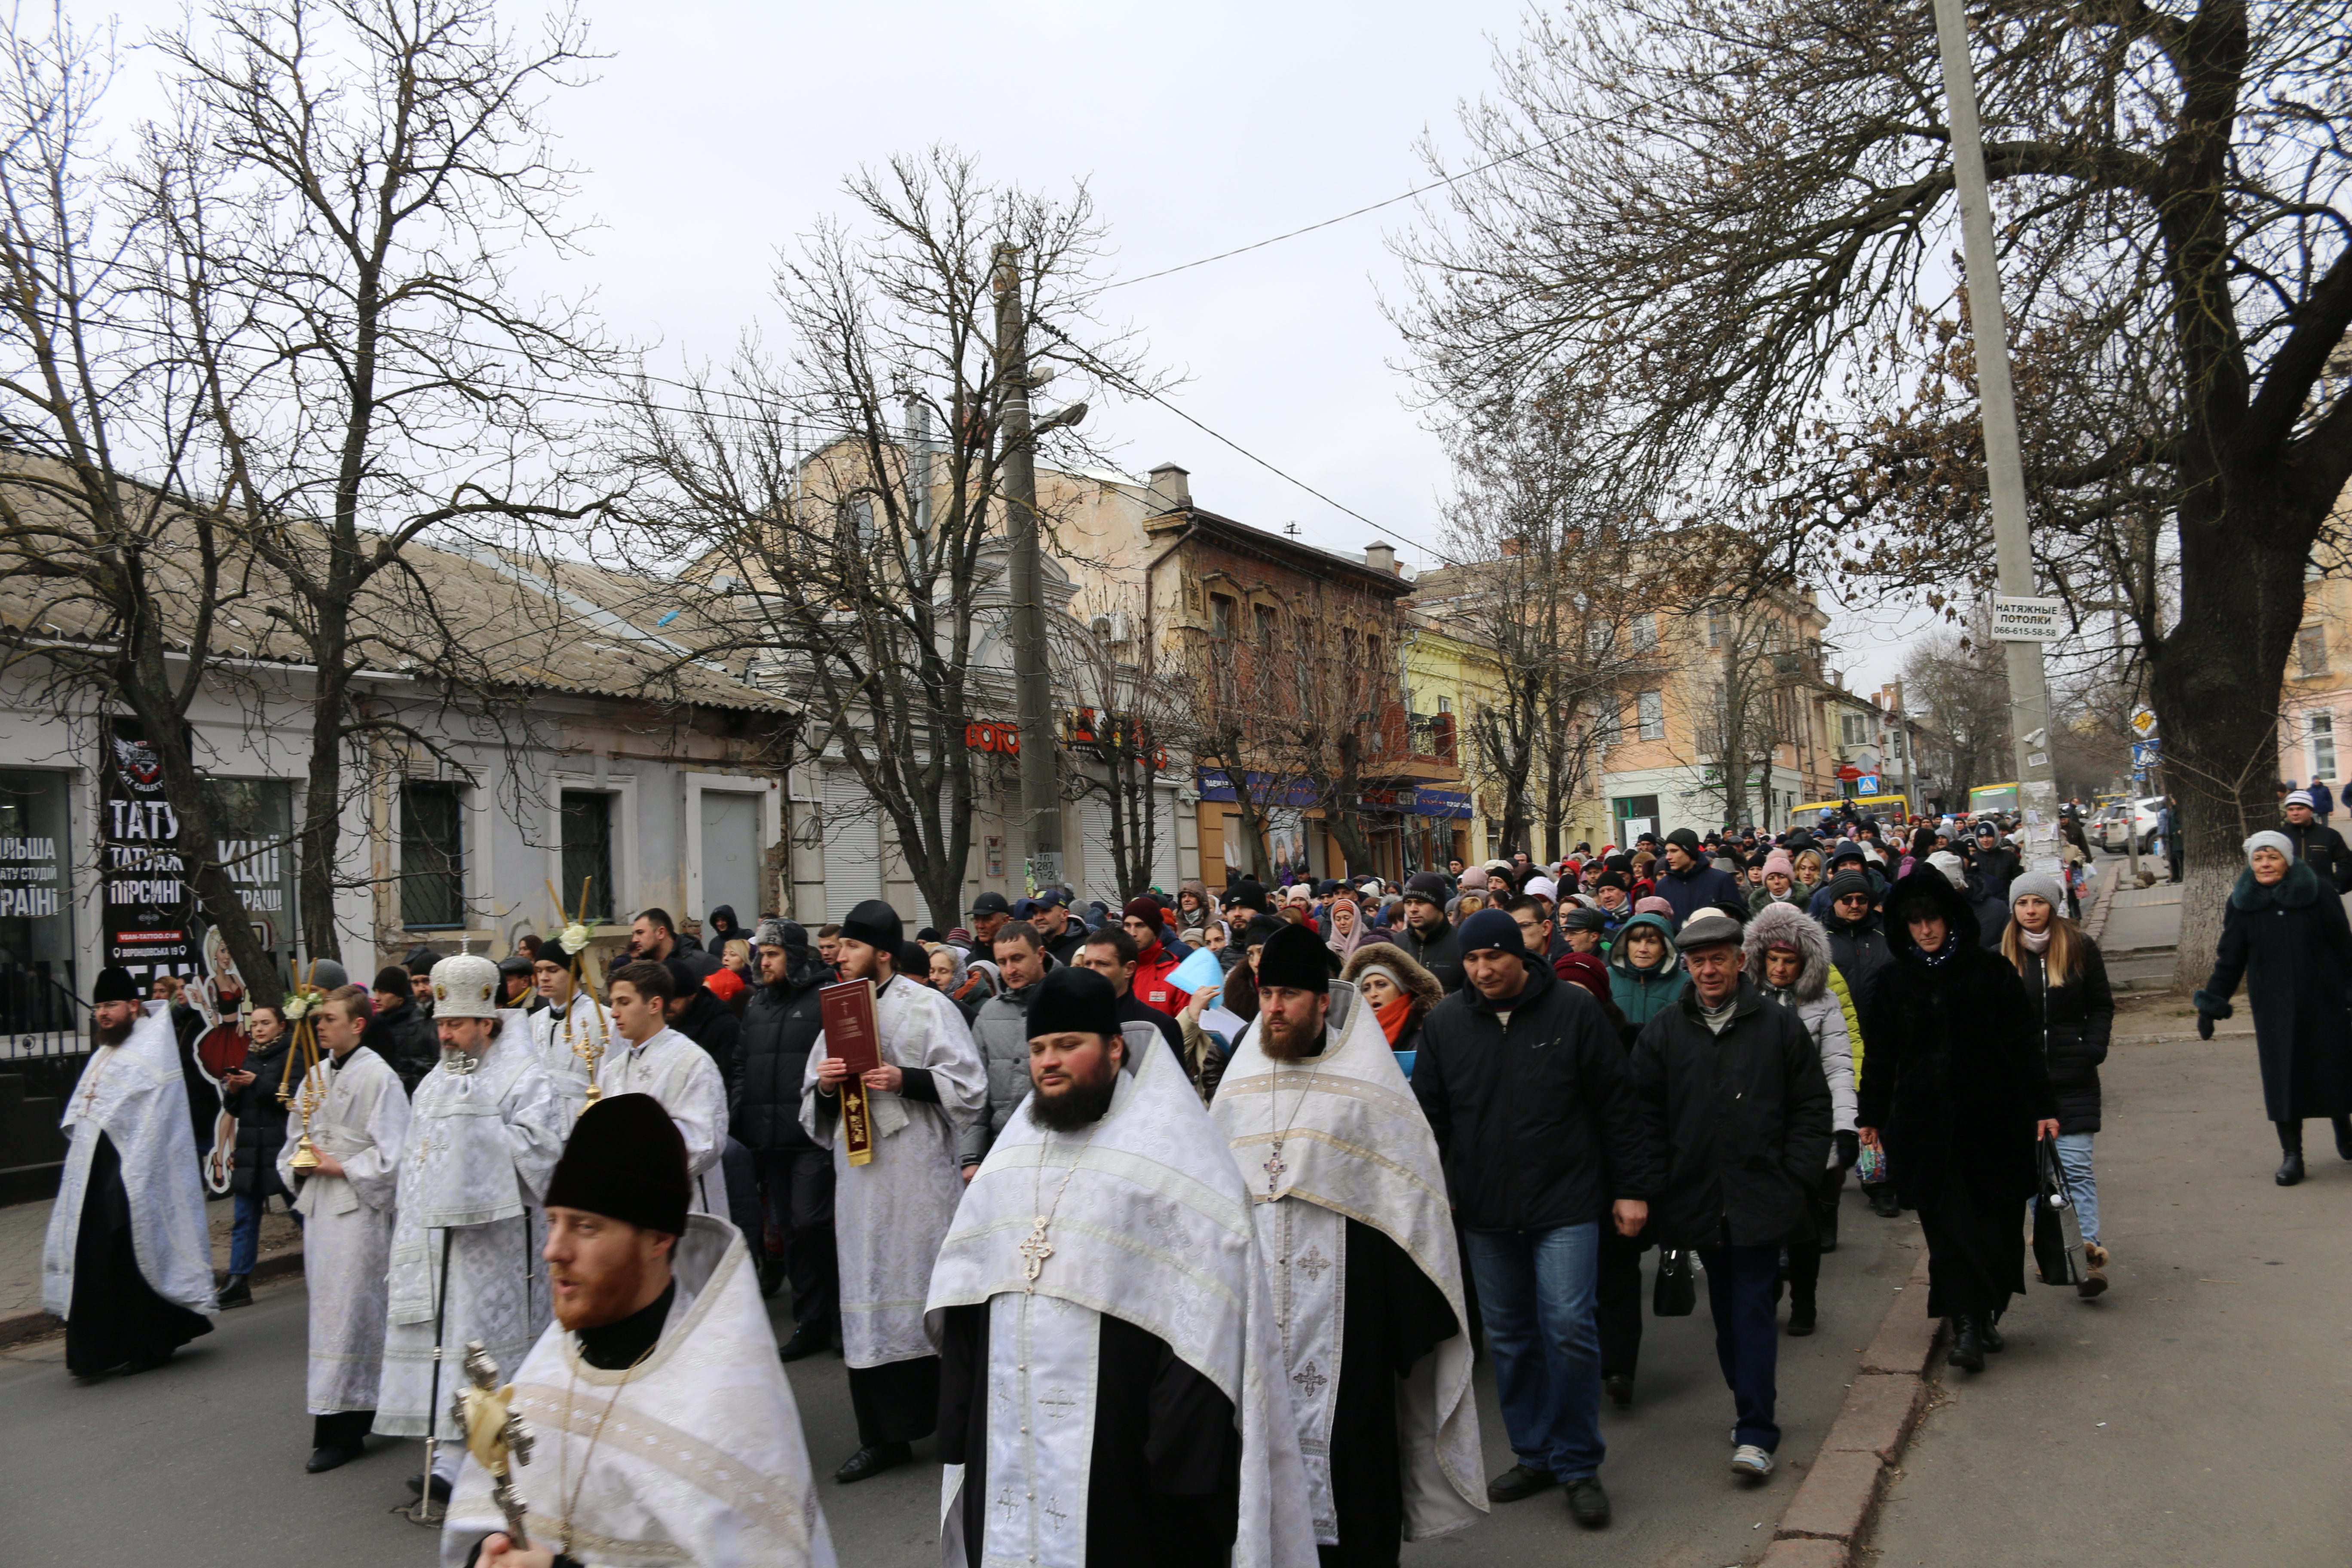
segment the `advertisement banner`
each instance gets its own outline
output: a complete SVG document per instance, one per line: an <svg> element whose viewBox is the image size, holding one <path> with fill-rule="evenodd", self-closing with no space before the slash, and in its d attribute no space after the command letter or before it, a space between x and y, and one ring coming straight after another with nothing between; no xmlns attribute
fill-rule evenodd
<svg viewBox="0 0 2352 1568"><path fill-rule="evenodd" d="M109 752L100 771L100 858L103 884L101 938L103 964L126 968L143 989L157 974L193 976L197 971L201 931L185 875L179 817L165 797L160 760L137 719L112 718L106 738Z"/></svg>

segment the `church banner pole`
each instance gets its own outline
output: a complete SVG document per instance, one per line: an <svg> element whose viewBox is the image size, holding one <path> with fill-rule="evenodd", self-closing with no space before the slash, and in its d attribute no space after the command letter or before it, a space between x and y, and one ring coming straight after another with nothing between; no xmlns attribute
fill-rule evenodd
<svg viewBox="0 0 2352 1568"><path fill-rule="evenodd" d="M434 1463L437 1455L437 1432L439 1421L438 1388L443 1360L446 1322L446 1300L452 1234L450 1227L443 1226L442 1265L436 1297L433 1366L428 1404L427 1459L415 1512L411 1516L414 1522L436 1527L442 1521L433 1512Z"/></svg>

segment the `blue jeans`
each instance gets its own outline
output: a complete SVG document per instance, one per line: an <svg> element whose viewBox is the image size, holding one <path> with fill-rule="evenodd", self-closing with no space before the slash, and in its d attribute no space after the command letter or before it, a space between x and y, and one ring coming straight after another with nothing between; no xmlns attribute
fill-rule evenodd
<svg viewBox="0 0 2352 1568"><path fill-rule="evenodd" d="M1598 1427L1601 1372L1596 1309L1599 1226L1590 1223L1540 1231L1465 1234L1507 1433L1518 1463L1567 1483L1595 1475L1606 1451Z"/></svg>
<svg viewBox="0 0 2352 1568"><path fill-rule="evenodd" d="M1776 1451L1780 1433L1775 1418L1778 1330L1775 1316L1780 1247L1734 1246L1699 1248L1699 1258L1705 1268L1719 1365L1735 1399L1736 1443Z"/></svg>
<svg viewBox="0 0 2352 1568"><path fill-rule="evenodd" d="M2094 1134L2085 1133L2071 1134L2060 1133L2056 1140L2058 1160L2069 1194L2075 1207L2078 1226L2085 1244L2096 1244L2098 1237L2098 1204L2093 1157Z"/></svg>
<svg viewBox="0 0 2352 1568"><path fill-rule="evenodd" d="M258 1235L268 1198L240 1193L233 1194L233 1227L230 1239L229 1274L249 1274L257 1265ZM294 1215L298 1227L301 1222L301 1215L298 1212Z"/></svg>

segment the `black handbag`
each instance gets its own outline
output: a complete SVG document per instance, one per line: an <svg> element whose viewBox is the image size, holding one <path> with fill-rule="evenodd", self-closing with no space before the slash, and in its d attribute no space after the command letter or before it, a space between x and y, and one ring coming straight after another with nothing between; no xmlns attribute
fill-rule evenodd
<svg viewBox="0 0 2352 1568"><path fill-rule="evenodd" d="M1653 1313L1658 1317L1680 1317L1693 1314L1696 1300L1696 1276L1699 1267L1695 1250L1684 1248L1662 1248L1653 1290Z"/></svg>
<svg viewBox="0 0 2352 1568"><path fill-rule="evenodd" d="M2043 1138L2037 1146L2038 1184L2032 1218L2032 1251L2042 1283L2053 1286L2077 1287L2086 1279L2083 1241L2077 1214L2067 1189L2054 1139Z"/></svg>

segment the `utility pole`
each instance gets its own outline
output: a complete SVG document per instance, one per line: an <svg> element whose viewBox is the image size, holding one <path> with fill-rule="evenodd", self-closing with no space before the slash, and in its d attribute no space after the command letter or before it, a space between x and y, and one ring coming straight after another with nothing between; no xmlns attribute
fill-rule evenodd
<svg viewBox="0 0 2352 1568"><path fill-rule="evenodd" d="M1000 421L1001 485L1007 511L1010 556L1011 640L1016 682L1021 746L1018 757L1027 884L1033 892L1064 881L1060 799L1051 675L1048 668L1030 401L1031 381L1025 355L1025 317L1017 245L999 244L993 253L998 374L1003 386Z"/></svg>
<svg viewBox="0 0 2352 1568"><path fill-rule="evenodd" d="M1933 0L1948 99L1952 159L1962 221L1966 279L1980 391L1980 410L1996 549L1999 597L2002 600L2032 600L2034 590L2026 499L1987 176L1962 0ZM2057 846L2053 752L2048 732L2049 705L2041 640L2003 639L2027 868L2056 870Z"/></svg>

